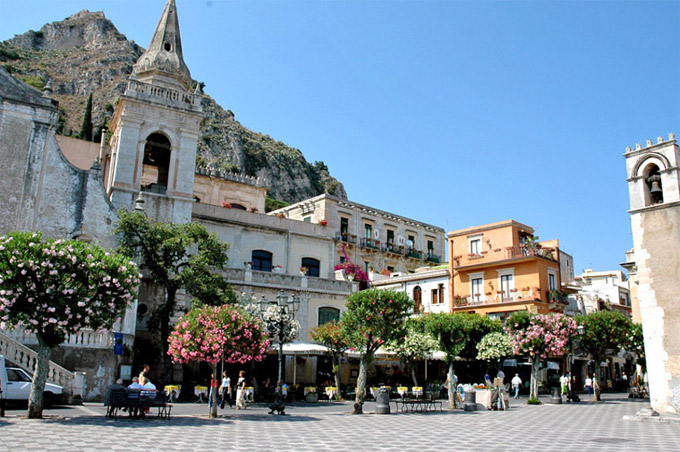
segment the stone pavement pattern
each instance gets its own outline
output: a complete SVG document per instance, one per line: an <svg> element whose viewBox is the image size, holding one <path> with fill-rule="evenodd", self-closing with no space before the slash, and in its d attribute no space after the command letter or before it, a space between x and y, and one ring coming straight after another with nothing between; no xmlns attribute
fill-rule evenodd
<svg viewBox="0 0 680 452"><path fill-rule="evenodd" d="M613 395L598 404L591 403L531 406L515 403L508 412L467 412L457 411L422 414L404 414L351 416L349 403L315 404L289 407L290 416L268 416L264 407L256 405L245 411L225 410L223 418L211 420L202 415L208 411L205 405L176 405L176 413L169 421L156 419L136 420L124 419L110 420L103 417L103 408L91 405L80 409L69 408L69 417L41 420L29 420L12 417L0 419L0 451L44 450L49 451L201 451L223 450L252 451L389 451L412 452L435 451L618 451L676 451L680 449L680 424L651 422L623 421L623 415L632 415L649 404ZM372 410L370 402L365 408Z"/></svg>

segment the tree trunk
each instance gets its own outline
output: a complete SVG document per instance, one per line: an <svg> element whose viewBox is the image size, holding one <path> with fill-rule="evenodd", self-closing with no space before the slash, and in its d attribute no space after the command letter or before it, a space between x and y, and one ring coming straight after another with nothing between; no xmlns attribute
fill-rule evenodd
<svg viewBox="0 0 680 452"><path fill-rule="evenodd" d="M365 391L367 375L367 369L369 361L369 356L362 356L360 360L360 366L358 379L357 384L356 394L353 414L363 414L363 407L365 395Z"/></svg>
<svg viewBox="0 0 680 452"><path fill-rule="evenodd" d="M455 393L456 391L454 379L454 371L453 362L450 362L449 364L447 376L448 388L448 409L456 409Z"/></svg>
<svg viewBox="0 0 680 452"><path fill-rule="evenodd" d="M597 359L595 366L595 372L593 375L593 401L600 401L600 397L601 389L600 391L601 383L600 384L601 376L601 368L600 364L601 360Z"/></svg>
<svg viewBox="0 0 680 452"><path fill-rule="evenodd" d="M36 367L34 374L29 398L27 416L29 418L42 418L43 404L43 397L45 385L49 368L49 364L51 352L51 348L46 345L38 333L38 353Z"/></svg>
<svg viewBox="0 0 680 452"><path fill-rule="evenodd" d="M217 418L217 399L218 387L213 387L217 379L217 367L215 364L211 364L212 372L212 378L210 382L210 389L209 393L211 398L210 408L210 412L209 417L212 418Z"/></svg>
<svg viewBox="0 0 680 452"><path fill-rule="evenodd" d="M415 368L414 366L410 366L411 375L413 383L413 386L418 386L418 385Z"/></svg>
<svg viewBox="0 0 680 452"><path fill-rule="evenodd" d="M533 358L531 361L531 373L530 388L530 392L529 399L538 399L538 373L539 369L540 361L539 359Z"/></svg>
<svg viewBox="0 0 680 452"><path fill-rule="evenodd" d="M340 377L339 373L340 367L339 360L338 356L334 355L333 356L332 358L333 362L333 369L335 386L337 390L335 397L338 402L341 398L340 389Z"/></svg>
<svg viewBox="0 0 680 452"><path fill-rule="evenodd" d="M171 328L170 323L174 308L177 289L173 287L170 288L166 287L167 295L166 305L161 309L159 329L160 327L160 336L163 353L162 352L163 373L162 371L163 379L162 385L170 384L173 380L172 364L170 356L168 354L169 348L169 344L168 340Z"/></svg>

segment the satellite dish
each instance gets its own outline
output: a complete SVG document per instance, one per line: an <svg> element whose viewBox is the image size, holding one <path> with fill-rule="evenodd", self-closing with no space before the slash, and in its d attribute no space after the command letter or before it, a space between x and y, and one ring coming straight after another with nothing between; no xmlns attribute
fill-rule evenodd
<svg viewBox="0 0 680 452"><path fill-rule="evenodd" d="M403 236L398 236L398 243L401 245L403 245L405 241Z"/></svg>
<svg viewBox="0 0 680 452"><path fill-rule="evenodd" d="M413 241L411 240L407 240L406 243L407 246L409 247L413 247Z"/></svg>

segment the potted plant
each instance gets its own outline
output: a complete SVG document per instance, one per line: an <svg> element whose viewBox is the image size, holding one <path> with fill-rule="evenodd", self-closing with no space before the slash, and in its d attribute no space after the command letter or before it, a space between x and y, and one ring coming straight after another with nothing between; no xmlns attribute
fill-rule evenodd
<svg viewBox="0 0 680 452"><path fill-rule="evenodd" d="M252 267L252 262L248 261L244 262L244 267L248 270L250 270Z"/></svg>
<svg viewBox="0 0 680 452"><path fill-rule="evenodd" d="M326 226L328 225L328 221L325 219L320 219L318 223L318 224L322 226Z"/></svg>
<svg viewBox="0 0 680 452"><path fill-rule="evenodd" d="M254 213L258 212L258 209L255 207L251 207L249 210L249 211Z"/></svg>
<svg viewBox="0 0 680 452"><path fill-rule="evenodd" d="M307 275L308 271L308 268L306 267L300 267L300 275L304 276Z"/></svg>
<svg viewBox="0 0 680 452"><path fill-rule="evenodd" d="M232 206L229 202L225 201L222 202L222 207L227 208L231 208Z"/></svg>

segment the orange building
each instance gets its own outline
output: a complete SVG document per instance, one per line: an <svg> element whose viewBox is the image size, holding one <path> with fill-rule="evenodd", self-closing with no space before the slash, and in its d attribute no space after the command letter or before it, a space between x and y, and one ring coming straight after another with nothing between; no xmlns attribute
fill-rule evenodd
<svg viewBox="0 0 680 452"><path fill-rule="evenodd" d="M563 312L568 305L560 291L562 280L561 261L563 268L573 268L572 256L559 252L559 240L537 241L532 228L512 220L495 223L448 232L450 279L449 296L451 312L474 312L491 316L503 320L516 311L526 310L536 313Z"/></svg>

